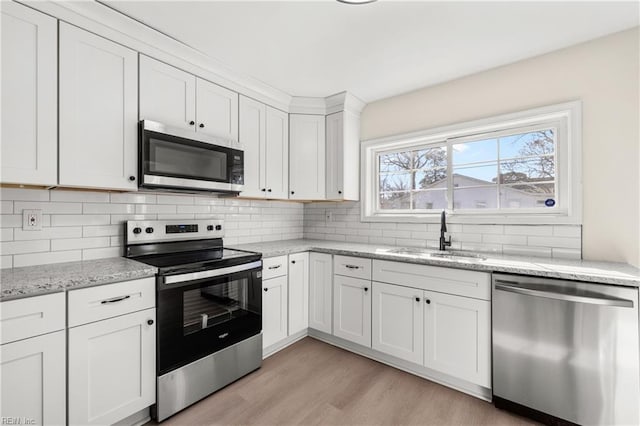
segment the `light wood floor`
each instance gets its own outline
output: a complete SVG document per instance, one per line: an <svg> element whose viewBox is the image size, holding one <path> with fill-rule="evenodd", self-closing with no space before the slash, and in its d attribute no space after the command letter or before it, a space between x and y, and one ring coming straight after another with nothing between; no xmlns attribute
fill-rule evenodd
<svg viewBox="0 0 640 426"><path fill-rule="evenodd" d="M486 402L308 337L264 360L262 368L166 420L161 425L409 425L529 425L534 423L500 410Z"/></svg>

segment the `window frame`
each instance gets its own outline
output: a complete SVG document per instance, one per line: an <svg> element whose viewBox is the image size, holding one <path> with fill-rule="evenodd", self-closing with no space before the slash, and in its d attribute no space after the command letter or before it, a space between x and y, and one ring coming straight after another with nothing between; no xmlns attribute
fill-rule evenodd
<svg viewBox="0 0 640 426"><path fill-rule="evenodd" d="M447 213L451 223L506 224L582 224L581 157L581 101L571 101L502 115L409 133L363 141L361 145L361 220L365 222L407 222L438 223L441 209L435 209L427 212L423 210L384 210L379 208L379 165L378 156L385 153L441 146L447 146L447 181L452 182L453 169L452 146L458 143L486 138L496 138L523 132L555 128L555 197L557 204L553 208L505 209L477 209L453 210L453 185L447 184Z"/></svg>

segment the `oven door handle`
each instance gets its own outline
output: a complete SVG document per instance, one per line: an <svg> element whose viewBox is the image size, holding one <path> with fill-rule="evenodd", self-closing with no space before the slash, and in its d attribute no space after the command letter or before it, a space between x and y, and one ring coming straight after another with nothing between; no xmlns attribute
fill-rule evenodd
<svg viewBox="0 0 640 426"><path fill-rule="evenodd" d="M181 283L193 281L202 279L222 276L244 271L246 271L262 267L262 261L260 260L254 262L222 268L196 272L169 276L164 276L163 279L165 285Z"/></svg>

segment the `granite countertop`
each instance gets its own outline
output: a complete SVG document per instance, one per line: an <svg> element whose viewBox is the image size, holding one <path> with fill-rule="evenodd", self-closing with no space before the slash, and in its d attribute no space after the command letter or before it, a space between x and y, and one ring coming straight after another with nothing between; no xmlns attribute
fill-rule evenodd
<svg viewBox="0 0 640 426"><path fill-rule="evenodd" d="M630 265L622 263L576 260L555 259L514 256L486 253L482 253L483 259L462 257L440 258L417 254L403 254L390 252L398 247L339 242L332 241L299 239L239 245L232 246L238 249L260 252L265 258L307 251L312 251L343 255L366 257L376 259L388 260L490 272L500 272L581 281L603 283L607 284L640 287L640 269Z"/></svg>
<svg viewBox="0 0 640 426"><path fill-rule="evenodd" d="M56 292L61 292L79 288L99 285L154 276L158 270L154 267L122 257L93 260L4 269L0 269L0 301L8 300Z"/></svg>

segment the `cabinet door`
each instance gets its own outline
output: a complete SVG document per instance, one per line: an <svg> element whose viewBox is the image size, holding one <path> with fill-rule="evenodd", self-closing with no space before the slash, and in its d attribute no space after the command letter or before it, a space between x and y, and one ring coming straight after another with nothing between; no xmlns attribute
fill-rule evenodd
<svg viewBox="0 0 640 426"><path fill-rule="evenodd" d="M288 296L289 318L289 335L308 329L309 322L309 252L301 253L293 254L289 256L289 292Z"/></svg>
<svg viewBox="0 0 640 426"><path fill-rule="evenodd" d="M196 76L146 56L140 54L140 119L156 121L166 125L195 131L196 81Z"/></svg>
<svg viewBox="0 0 640 426"><path fill-rule="evenodd" d="M266 149L264 153L265 157L267 197L271 199L288 199L289 177L289 123L288 114L268 106L266 108Z"/></svg>
<svg viewBox="0 0 640 426"><path fill-rule="evenodd" d="M263 281L263 311L262 315L263 343L263 348L266 348L287 337L287 276L280 276L280 277L269 279Z"/></svg>
<svg viewBox="0 0 640 426"><path fill-rule="evenodd" d="M424 366L485 387L491 387L490 354L491 345L490 338L490 302L476 299L433 292L425 292L425 341L424 345L425 357Z"/></svg>
<svg viewBox="0 0 640 426"><path fill-rule="evenodd" d="M266 108L264 104L244 96L240 96L239 103L239 142L243 145L244 153L244 186L241 196L246 197L250 197L261 198L266 196L266 169L265 164L266 142L265 136L266 124Z"/></svg>
<svg viewBox="0 0 640 426"><path fill-rule="evenodd" d="M65 330L31 338L0 346L0 380L1 384L0 417L4 419L27 419L32 420L34 425L62 425L66 423L66 373L65 350Z"/></svg>
<svg viewBox="0 0 640 426"><path fill-rule="evenodd" d="M69 424L113 424L155 403L155 309L148 309L129 314L68 329L68 363L69 367L68 384L69 403L68 408Z"/></svg>
<svg viewBox="0 0 640 426"><path fill-rule="evenodd" d="M332 280L333 276L332 269L332 255L324 253L317 253L311 252L309 256L309 327L329 334L332 333Z"/></svg>
<svg viewBox="0 0 640 426"><path fill-rule="evenodd" d="M290 199L303 200L325 200L325 117L318 115L290 114L290 154L289 181Z"/></svg>
<svg viewBox="0 0 640 426"><path fill-rule="evenodd" d="M137 54L132 50L83 30L64 23L60 23L59 67L60 71L59 86L60 105L59 178L61 185L94 188L131 190L137 189L137 140L138 136L137 115Z"/></svg>
<svg viewBox="0 0 640 426"><path fill-rule="evenodd" d="M396 357L415 363L423 364L423 314L424 308L423 291L407 287L374 282L373 286L372 329L372 348Z"/></svg>
<svg viewBox="0 0 640 426"><path fill-rule="evenodd" d="M333 334L338 337L345 339L364 346L371 347L371 281L337 275L334 275L334 327Z"/></svg>
<svg viewBox="0 0 640 426"><path fill-rule="evenodd" d="M344 159L342 154L344 137L343 128L343 111L326 116L326 199L339 200L343 198L343 193L342 189L343 183L343 179Z"/></svg>
<svg viewBox="0 0 640 426"><path fill-rule="evenodd" d="M207 81L198 78L196 82L196 131L220 137L238 141L238 93L232 91Z"/></svg>
<svg viewBox="0 0 640 426"><path fill-rule="evenodd" d="M1 1L1 71L2 75L1 146L1 183L41 185L57 185L57 23L56 19L14 2Z"/></svg>

